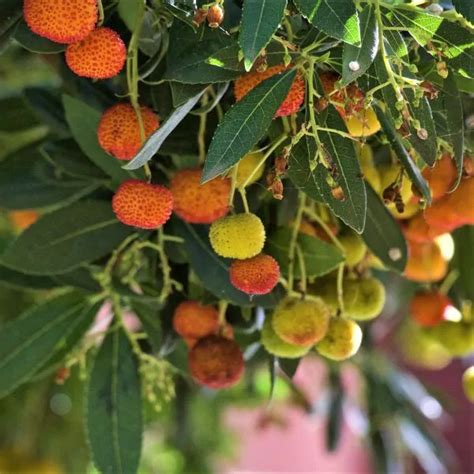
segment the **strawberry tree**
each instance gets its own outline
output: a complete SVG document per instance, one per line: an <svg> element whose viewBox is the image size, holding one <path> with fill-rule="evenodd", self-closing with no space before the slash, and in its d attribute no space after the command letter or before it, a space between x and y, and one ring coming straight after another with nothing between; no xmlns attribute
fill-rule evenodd
<svg viewBox="0 0 474 474"><path fill-rule="evenodd" d="M4 0L0 6L0 47L6 64L0 68L0 132L0 284L6 296L17 300L17 307L0 315L0 395L9 403L17 394L33 392L35 387L77 380L84 394L83 422L93 465L103 473L138 473L144 436L157 419L171 440L170 419L179 418L184 404L211 392L220 407L239 399L272 399L277 382L293 393L299 393L292 380L302 359L318 358L326 366L329 396L326 408L328 450L337 449L346 395L341 373L346 363L355 367L366 388L358 399L377 470L388 472L392 450L404 458L411 452L425 468L433 458L450 468L450 461L422 414L421 399L432 396L401 367L403 361L435 369L473 353L474 155L469 131L473 128L474 10L471 0L445 2L418 0L117 0ZM201 471L207 463L187 446L185 471ZM269 367L267 395L254 396L258 374ZM379 334L392 334L398 348L386 348ZM463 376L467 396L472 398L472 371ZM406 432L416 433L416 442L409 442ZM84 455L73 466L86 466ZM43 442L33 439L39 453ZM62 461L71 468L74 457ZM393 448L399 440L405 449Z"/></svg>

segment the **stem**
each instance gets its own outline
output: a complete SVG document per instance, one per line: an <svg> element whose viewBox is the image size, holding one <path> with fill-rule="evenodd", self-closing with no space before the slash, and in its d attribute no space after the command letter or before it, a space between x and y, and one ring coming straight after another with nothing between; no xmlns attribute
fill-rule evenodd
<svg viewBox="0 0 474 474"><path fill-rule="evenodd" d="M309 217L317 222L325 232L336 247L341 251L344 256L345 254L345 250L343 246L328 226L320 217L320 216L311 209L305 208L303 212L309 216Z"/></svg>
<svg viewBox="0 0 474 474"><path fill-rule="evenodd" d="M105 18L103 4L102 5L102 0L98 0L97 4L98 6L98 20L97 27L99 27L103 25L104 21L104 16Z"/></svg>
<svg viewBox="0 0 474 474"><path fill-rule="evenodd" d="M343 283L344 267L344 263L341 263L338 268L337 281L337 295L340 312L343 315L345 311L344 309L343 288Z"/></svg>
<svg viewBox="0 0 474 474"><path fill-rule="evenodd" d="M239 190L242 200L244 208L246 213L250 213L249 207L248 203L245 189L241 187Z"/></svg>
<svg viewBox="0 0 474 474"><path fill-rule="evenodd" d="M307 279L305 263L303 253L301 249L300 245L296 244L296 253L297 255L300 272L300 287L301 291L305 294L307 290Z"/></svg>
<svg viewBox="0 0 474 474"><path fill-rule="evenodd" d="M442 283L439 288L439 292L444 295L448 294L451 288L459 277L459 271L457 270L452 270L447 276Z"/></svg>
<svg viewBox="0 0 474 474"><path fill-rule="evenodd" d="M299 203L295 220L293 224L292 234L289 246L288 255L289 264L288 277L288 291L293 291L294 281L294 267L295 255L296 251L297 239L301 222L306 199L305 195L301 191L299 194Z"/></svg>
<svg viewBox="0 0 474 474"><path fill-rule="evenodd" d="M199 158L199 163L202 164L204 163L206 155L206 149L205 136L207 120L207 112L200 113L199 120L198 140ZM201 106L204 107L208 102L208 95L204 94L201 101Z"/></svg>
<svg viewBox="0 0 474 474"><path fill-rule="evenodd" d="M226 311L228 306L228 302L224 300L220 300L219 303L219 317L218 322L219 320L219 326L222 328L226 323Z"/></svg>

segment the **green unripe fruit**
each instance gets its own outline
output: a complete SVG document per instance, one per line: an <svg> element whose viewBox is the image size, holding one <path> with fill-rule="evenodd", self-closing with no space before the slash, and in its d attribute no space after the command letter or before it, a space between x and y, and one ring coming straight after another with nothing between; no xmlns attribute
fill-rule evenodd
<svg viewBox="0 0 474 474"><path fill-rule="evenodd" d="M222 257L236 259L247 259L255 256L261 252L263 248L265 240L265 230L262 222L259 217L251 213L243 213L234 215L223 217L212 223L209 236L211 245L215 252Z"/></svg>
<svg viewBox="0 0 474 474"><path fill-rule="evenodd" d="M345 258L347 266L351 267L355 266L361 262L365 256L367 249L366 245L361 238L354 233L343 235L338 239L344 248L345 252Z"/></svg>
<svg viewBox="0 0 474 474"><path fill-rule="evenodd" d="M323 340L316 345L317 351L326 358L337 361L341 361L349 358L358 352L362 341L362 331L358 324L351 320L340 318L331 318L328 331Z"/></svg>
<svg viewBox="0 0 474 474"><path fill-rule="evenodd" d="M466 396L473 404L474 402L474 366L470 366L464 373L462 379L463 385L463 389Z"/></svg>
<svg viewBox="0 0 474 474"><path fill-rule="evenodd" d="M326 334L328 327L330 315L330 311L328 307L321 299L311 300L301 300L292 298L288 298L280 302L276 308L273 315L272 324L274 331L281 339L290 344L301 346L306 346L314 344L320 341Z"/></svg>
<svg viewBox="0 0 474 474"><path fill-rule="evenodd" d="M436 326L426 330L429 335L440 343L449 351L452 356L461 357L468 355L470 352L474 351L474 325L464 322L444 321Z"/></svg>
<svg viewBox="0 0 474 474"><path fill-rule="evenodd" d="M263 346L269 353L278 357L287 358L298 358L307 354L311 347L311 345L305 346L299 346L287 343L280 338L275 332L272 325L272 318L267 316L261 334L261 342Z"/></svg>

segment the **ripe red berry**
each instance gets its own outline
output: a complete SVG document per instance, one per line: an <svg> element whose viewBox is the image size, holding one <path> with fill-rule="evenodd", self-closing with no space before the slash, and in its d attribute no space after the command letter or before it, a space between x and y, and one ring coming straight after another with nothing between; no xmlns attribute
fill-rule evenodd
<svg viewBox="0 0 474 474"><path fill-rule="evenodd" d="M139 122L137 115L131 104L123 103L119 103L107 109L102 116L97 130L98 140L101 147L109 154L121 160L130 160L137 154L142 144ZM144 130L145 140L159 128L159 120L157 115L148 107L142 106L140 109Z"/></svg>
<svg viewBox="0 0 474 474"><path fill-rule="evenodd" d="M263 72L257 71L253 71L238 78L234 84L234 91L237 102L239 101L251 90L255 88L258 84L271 77L287 70L287 67L283 65L277 65L275 66L269 67ZM297 112L300 108L304 100L305 94L305 83L303 77L298 73L294 81L286 98L280 106L274 117L287 116Z"/></svg>
<svg viewBox="0 0 474 474"><path fill-rule="evenodd" d="M171 215L173 206L172 194L166 187L147 183L136 179L131 179L122 183L117 190L113 198L112 204L113 210L119 220L124 224L145 229L157 229L167 222Z"/></svg>
<svg viewBox="0 0 474 474"><path fill-rule="evenodd" d="M230 280L233 286L245 293L251 295L262 295L271 292L278 283L280 275L279 265L273 257L262 253L252 258L241 260L236 260L232 262L229 270Z"/></svg>
<svg viewBox="0 0 474 474"><path fill-rule="evenodd" d="M177 306L173 315L173 328L181 337L191 339L200 339L206 336L214 334L219 330L219 315L217 309L210 305L203 305L197 301L184 301Z"/></svg>
<svg viewBox="0 0 474 474"><path fill-rule="evenodd" d="M224 11L220 5L214 4L208 9L207 16L207 20L210 28L217 28L222 24L224 17Z"/></svg>
<svg viewBox="0 0 474 474"><path fill-rule="evenodd" d="M412 317L420 326L427 327L432 327L437 325L446 319L450 307L453 307L452 302L447 296L437 291L432 291L428 292L422 292L415 294L410 304L410 313Z"/></svg>
<svg viewBox="0 0 474 474"><path fill-rule="evenodd" d="M70 69L79 76L94 79L106 79L114 77L121 71L124 66L127 54L125 44L117 33L111 29L106 27L102 27L95 30L82 40L76 43L69 45L66 51L66 61Z"/></svg>
<svg viewBox="0 0 474 474"><path fill-rule="evenodd" d="M80 41L92 32L97 22L98 16L97 0L24 0L23 9L25 21L31 30L38 35L58 43L68 44Z"/></svg>
<svg viewBox="0 0 474 474"><path fill-rule="evenodd" d="M217 389L230 387L238 382L242 376L244 371L244 364L243 355L240 348L236 342L221 336L213 335L200 339L189 352L188 360L190 372L193 378L200 384L212 388Z"/></svg>
<svg viewBox="0 0 474 474"><path fill-rule="evenodd" d="M176 173L171 182L170 189L173 195L174 203L174 211L180 218L189 223L202 224L207 224L211 223L227 214L229 210L229 197L231 189L231 183L229 179L216 178L204 184L200 183L202 172L200 169L185 169Z"/></svg>

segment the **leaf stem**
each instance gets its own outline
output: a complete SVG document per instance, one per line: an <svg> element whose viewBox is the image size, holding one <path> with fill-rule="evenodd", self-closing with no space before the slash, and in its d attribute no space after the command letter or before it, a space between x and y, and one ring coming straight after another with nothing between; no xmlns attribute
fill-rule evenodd
<svg viewBox="0 0 474 474"><path fill-rule="evenodd" d="M298 236L306 200L306 196L301 192L299 194L299 202L296 216L293 225L292 234L288 250L288 259L289 263L288 276L288 290L289 292L293 291L294 283L294 270L295 256Z"/></svg>

